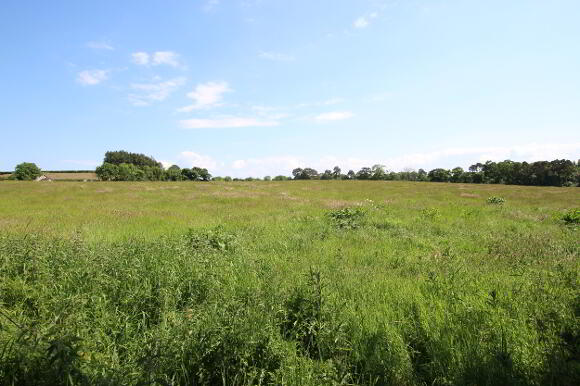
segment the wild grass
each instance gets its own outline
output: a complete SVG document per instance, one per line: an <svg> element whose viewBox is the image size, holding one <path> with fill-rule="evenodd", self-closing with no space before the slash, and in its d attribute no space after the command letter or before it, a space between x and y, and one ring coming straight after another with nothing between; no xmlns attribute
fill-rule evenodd
<svg viewBox="0 0 580 386"><path fill-rule="evenodd" d="M0 191L0 383L38 385L69 384L170 384L429 385L575 385L580 381L580 327L579 248L577 227L566 225L561 216L579 206L576 189L355 181L295 181L240 183L1 183ZM487 205L490 195L506 198L503 205Z"/></svg>

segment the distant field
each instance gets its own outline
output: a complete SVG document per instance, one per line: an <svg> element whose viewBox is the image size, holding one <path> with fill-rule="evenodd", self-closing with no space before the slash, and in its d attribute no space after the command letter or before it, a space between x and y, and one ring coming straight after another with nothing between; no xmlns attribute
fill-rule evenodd
<svg viewBox="0 0 580 386"><path fill-rule="evenodd" d="M47 177L51 179L56 181L59 180L97 180L97 177L95 173L54 173L48 172L43 174L47 176Z"/></svg>
<svg viewBox="0 0 580 386"><path fill-rule="evenodd" d="M561 221L563 212L580 206L579 189L492 185L363 181L311 181L204 183L181 182L1 182L0 187L0 349L0 379L27 379L29 384L67 383L70 378L77 384L279 384L506 385L579 385L580 297L580 258L578 227ZM505 204L487 204L490 195L505 198Z"/></svg>
<svg viewBox="0 0 580 386"><path fill-rule="evenodd" d="M59 180L66 180L81 181L85 180L90 181L94 181L98 180L96 173L92 172L88 173L89 172L77 173L57 173L47 172L42 174L45 175L52 180L58 181ZM1 174L0 179L8 179L12 174Z"/></svg>

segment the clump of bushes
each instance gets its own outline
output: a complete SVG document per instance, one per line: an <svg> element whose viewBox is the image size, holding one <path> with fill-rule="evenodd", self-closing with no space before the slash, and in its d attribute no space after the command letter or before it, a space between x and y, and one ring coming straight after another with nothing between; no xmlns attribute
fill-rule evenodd
<svg viewBox="0 0 580 386"><path fill-rule="evenodd" d="M561 220L567 225L579 225L580 223L580 208L573 208L575 209L570 209L564 213L561 217Z"/></svg>
<svg viewBox="0 0 580 386"><path fill-rule="evenodd" d="M420 211L423 218L434 219L440 216L440 212L438 208L426 208Z"/></svg>
<svg viewBox="0 0 580 386"><path fill-rule="evenodd" d="M365 210L361 207L347 207L345 208L331 211L326 214L330 220L332 224L341 229L354 229L358 228L363 225L363 221L365 216Z"/></svg>
<svg viewBox="0 0 580 386"><path fill-rule="evenodd" d="M234 234L228 233L223 226L219 226L208 230L200 230L190 229L186 236L187 239L192 248L196 250L202 250L230 251L234 250L236 238Z"/></svg>
<svg viewBox="0 0 580 386"><path fill-rule="evenodd" d="M41 169L34 163L25 162L20 164L15 167L14 177L18 180L34 180L42 174Z"/></svg>
<svg viewBox="0 0 580 386"><path fill-rule="evenodd" d="M489 198L488 196L487 203L489 204L498 205L502 205L505 203L505 199L501 197L497 196L490 196Z"/></svg>

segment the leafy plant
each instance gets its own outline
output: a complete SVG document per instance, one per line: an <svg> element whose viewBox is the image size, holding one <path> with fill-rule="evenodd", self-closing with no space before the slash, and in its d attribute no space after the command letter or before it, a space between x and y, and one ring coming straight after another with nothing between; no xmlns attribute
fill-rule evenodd
<svg viewBox="0 0 580 386"><path fill-rule="evenodd" d="M561 216L561 219L565 224L570 225L576 225L580 224L580 209L578 208L573 208L575 209L570 209Z"/></svg>
<svg viewBox="0 0 580 386"><path fill-rule="evenodd" d="M421 211L421 214L424 219L425 218L434 219L440 216L440 212L438 208L426 208Z"/></svg>
<svg viewBox="0 0 580 386"><path fill-rule="evenodd" d="M346 207L346 208L331 211L327 214L332 223L337 227L341 229L354 229L358 228L362 225L365 214L365 210L361 207Z"/></svg>
<svg viewBox="0 0 580 386"><path fill-rule="evenodd" d="M489 198L488 196L487 203L489 204L498 205L502 205L505 203L505 199L501 197L497 196L490 196Z"/></svg>
<svg viewBox="0 0 580 386"><path fill-rule="evenodd" d="M237 238L233 234L226 232L223 226L218 226L212 229L199 231L194 229L189 230L186 237L193 249L200 250L206 250L229 251L234 249L235 239Z"/></svg>

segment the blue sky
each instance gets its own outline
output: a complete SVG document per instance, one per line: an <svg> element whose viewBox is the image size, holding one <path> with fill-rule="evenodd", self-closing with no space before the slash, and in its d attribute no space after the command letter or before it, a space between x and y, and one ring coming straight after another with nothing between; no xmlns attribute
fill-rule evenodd
<svg viewBox="0 0 580 386"><path fill-rule="evenodd" d="M249 176L289 174L294 167L311 166L321 170L337 165L347 170L380 163L393 170L463 166L488 159L533 160L580 157L580 2L576 0L453 1L449 0L291 0L163 0L35 1L5 0L0 3L0 41L3 53L0 62L0 170L10 170L21 161L35 162L43 169L87 169L100 164L105 151L121 149L148 154L167 164L207 166L214 175Z"/></svg>

